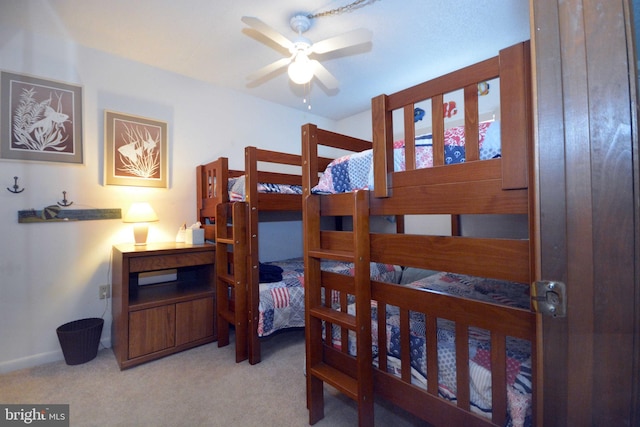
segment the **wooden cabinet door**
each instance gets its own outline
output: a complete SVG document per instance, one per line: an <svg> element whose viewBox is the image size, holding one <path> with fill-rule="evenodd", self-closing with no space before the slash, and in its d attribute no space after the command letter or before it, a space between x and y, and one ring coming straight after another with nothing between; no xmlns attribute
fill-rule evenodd
<svg viewBox="0 0 640 427"><path fill-rule="evenodd" d="M175 305L170 305L131 312L129 315L129 357L130 359L175 346Z"/></svg>
<svg viewBox="0 0 640 427"><path fill-rule="evenodd" d="M214 308L213 297L208 297L176 304L176 346L178 346L207 337L211 337L214 332Z"/></svg>

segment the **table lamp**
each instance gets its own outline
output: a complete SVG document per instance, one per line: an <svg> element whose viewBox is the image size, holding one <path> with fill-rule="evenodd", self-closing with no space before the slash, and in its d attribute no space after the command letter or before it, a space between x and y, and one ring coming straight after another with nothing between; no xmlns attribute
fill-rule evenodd
<svg viewBox="0 0 640 427"><path fill-rule="evenodd" d="M123 220L126 223L134 223L134 233L135 245L146 245L148 230L148 222L154 222L159 220L155 212L149 203L143 202L132 203L129 209Z"/></svg>

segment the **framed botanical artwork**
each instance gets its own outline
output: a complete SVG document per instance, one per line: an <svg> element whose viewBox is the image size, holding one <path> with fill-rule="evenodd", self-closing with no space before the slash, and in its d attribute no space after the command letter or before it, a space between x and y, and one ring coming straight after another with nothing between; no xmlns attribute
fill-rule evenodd
<svg viewBox="0 0 640 427"><path fill-rule="evenodd" d="M70 163L83 164L82 87L75 85L24 75L7 72L0 72L0 158L5 159Z"/></svg>
<svg viewBox="0 0 640 427"><path fill-rule="evenodd" d="M147 118L105 110L105 181L107 185L118 185L152 187L167 188L167 123Z"/></svg>

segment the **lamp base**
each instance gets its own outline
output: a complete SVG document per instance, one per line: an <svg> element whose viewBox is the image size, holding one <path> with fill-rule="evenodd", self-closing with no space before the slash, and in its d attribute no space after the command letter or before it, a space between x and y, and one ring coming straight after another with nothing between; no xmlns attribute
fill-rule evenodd
<svg viewBox="0 0 640 427"><path fill-rule="evenodd" d="M135 245L137 246L142 245L147 245L146 239L147 241L148 229L148 223L136 223L133 228L134 234Z"/></svg>

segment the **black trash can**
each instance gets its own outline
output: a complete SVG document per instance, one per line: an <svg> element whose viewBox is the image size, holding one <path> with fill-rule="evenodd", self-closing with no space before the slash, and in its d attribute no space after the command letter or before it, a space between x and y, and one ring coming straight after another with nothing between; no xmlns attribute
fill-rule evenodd
<svg viewBox="0 0 640 427"><path fill-rule="evenodd" d="M57 328L56 332L62 349L66 364L71 365L76 365L88 362L96 357L104 322L103 318L87 318L67 323Z"/></svg>

